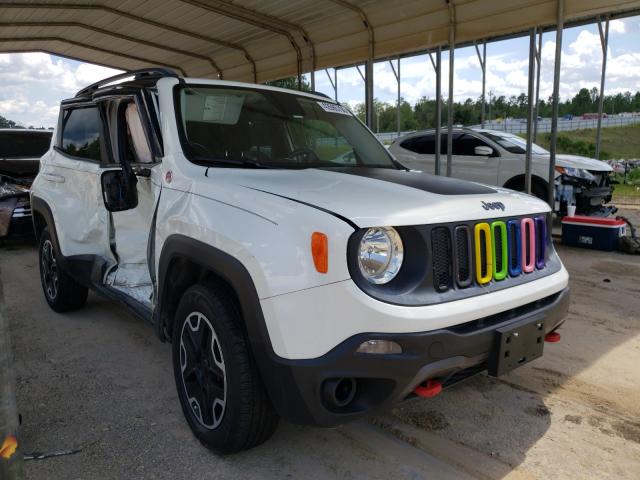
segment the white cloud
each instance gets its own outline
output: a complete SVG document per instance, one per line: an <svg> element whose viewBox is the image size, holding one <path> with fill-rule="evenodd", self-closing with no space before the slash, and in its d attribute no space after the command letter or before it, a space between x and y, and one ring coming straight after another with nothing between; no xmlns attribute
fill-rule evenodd
<svg viewBox="0 0 640 480"><path fill-rule="evenodd" d="M623 34L626 32L625 23L624 21L620 20L611 20L609 26L610 32L613 33Z"/></svg>
<svg viewBox="0 0 640 480"><path fill-rule="evenodd" d="M0 114L25 126L29 125L50 127L55 125L60 101L73 95L83 86L119 72L115 70L90 64L80 64L63 60L44 53L28 53L0 54L0 109Z"/></svg>

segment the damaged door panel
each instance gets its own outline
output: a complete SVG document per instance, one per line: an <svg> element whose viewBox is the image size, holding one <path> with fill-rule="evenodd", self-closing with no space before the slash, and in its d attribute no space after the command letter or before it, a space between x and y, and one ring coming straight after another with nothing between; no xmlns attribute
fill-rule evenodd
<svg viewBox="0 0 640 480"><path fill-rule="evenodd" d="M48 198L43 198L51 208L56 224L65 226L57 230L59 244L62 255L93 256L112 262L113 258L108 247L107 235L108 217L103 205L100 182L101 162L108 154L105 139L103 115L96 104L79 104L64 108L61 113L58 138L50 156L43 157L42 174L38 176L38 181L46 185L45 191Z"/></svg>
<svg viewBox="0 0 640 480"><path fill-rule="evenodd" d="M107 115L114 162L109 167L119 167L135 176L135 187L137 191L137 205L127 210L109 213L111 219L110 223L109 244L117 263L107 272L105 280L106 285L136 300L149 308L152 304L153 290L147 255L151 226L160 189L159 169L151 138L151 127L143 100L140 95L135 94L109 100L105 108Z"/></svg>

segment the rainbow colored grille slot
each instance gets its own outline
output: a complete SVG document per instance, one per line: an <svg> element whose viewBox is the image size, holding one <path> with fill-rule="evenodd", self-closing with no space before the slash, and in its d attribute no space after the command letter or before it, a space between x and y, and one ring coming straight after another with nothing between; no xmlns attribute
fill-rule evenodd
<svg viewBox="0 0 640 480"><path fill-rule="evenodd" d="M540 216L534 218L536 230L536 269L542 269L545 267L546 247L546 231L547 227L545 218Z"/></svg>
<svg viewBox="0 0 640 480"><path fill-rule="evenodd" d="M476 270L476 279L479 284L485 284L491 281L493 274L492 247L491 234L491 230L488 223L480 223L475 225L474 232L475 248ZM484 253L482 247L482 240L484 237Z"/></svg>
<svg viewBox="0 0 640 480"><path fill-rule="evenodd" d="M503 280L508 275L508 254L507 231L505 222L501 221L495 221L491 223L491 233L493 257L493 276L495 280Z"/></svg>
<svg viewBox="0 0 640 480"><path fill-rule="evenodd" d="M523 218L521 222L522 261L522 271L526 273L534 272L535 267L535 225L533 219L529 218Z"/></svg>
<svg viewBox="0 0 640 480"><path fill-rule="evenodd" d="M509 220L507 223L509 258L509 274L513 277L519 276L522 272L521 253L521 235L520 220Z"/></svg>

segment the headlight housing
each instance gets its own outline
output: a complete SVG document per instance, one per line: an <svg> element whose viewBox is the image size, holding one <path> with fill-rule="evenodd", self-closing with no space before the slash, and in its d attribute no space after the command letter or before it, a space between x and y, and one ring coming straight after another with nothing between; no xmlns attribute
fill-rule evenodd
<svg viewBox="0 0 640 480"><path fill-rule="evenodd" d="M576 168L568 167L560 167L556 166L556 171L569 177L581 179L589 181L595 182L596 180L595 176L588 171L588 170Z"/></svg>
<svg viewBox="0 0 640 480"><path fill-rule="evenodd" d="M385 284L391 281L398 273L403 262L404 250L403 244L399 234L394 228L388 227L374 227L367 230L360 241L357 252L358 258L358 265L361 273L365 279L374 284Z"/></svg>

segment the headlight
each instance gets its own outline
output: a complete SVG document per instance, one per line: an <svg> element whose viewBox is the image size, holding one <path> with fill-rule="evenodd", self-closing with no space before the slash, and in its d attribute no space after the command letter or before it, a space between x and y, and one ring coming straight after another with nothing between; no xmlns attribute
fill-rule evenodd
<svg viewBox="0 0 640 480"><path fill-rule="evenodd" d="M588 170L569 167L556 167L556 169L559 173L564 174L569 177L577 178L595 182L596 180L595 176L588 171Z"/></svg>
<svg viewBox="0 0 640 480"><path fill-rule="evenodd" d="M390 227L375 227L367 230L361 240L358 250L358 262L361 273L367 280L375 284L384 284L390 282L398 273L402 264L403 258L403 245L400 237L396 230Z"/></svg>

